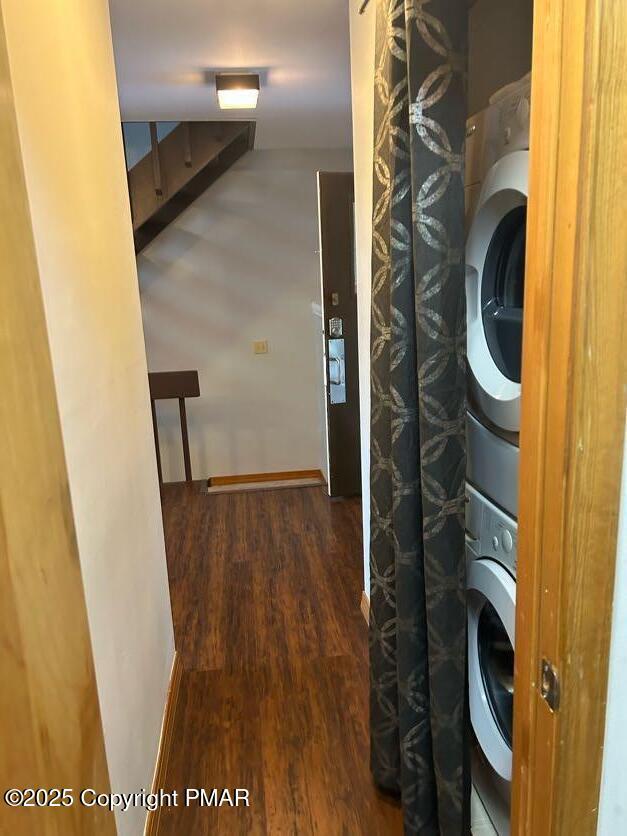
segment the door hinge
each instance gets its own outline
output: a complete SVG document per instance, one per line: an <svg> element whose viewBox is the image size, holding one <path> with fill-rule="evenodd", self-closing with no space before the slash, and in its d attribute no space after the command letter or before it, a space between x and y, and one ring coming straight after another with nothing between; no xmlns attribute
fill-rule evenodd
<svg viewBox="0 0 627 836"><path fill-rule="evenodd" d="M540 694L547 704L551 712L555 712L559 709L560 697L560 685L558 671L546 658L542 658L541 671Z"/></svg>

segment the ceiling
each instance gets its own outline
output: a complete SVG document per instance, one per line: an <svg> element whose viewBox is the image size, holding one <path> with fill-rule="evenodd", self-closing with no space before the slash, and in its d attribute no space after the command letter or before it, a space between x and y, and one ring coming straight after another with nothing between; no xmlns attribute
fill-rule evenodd
<svg viewBox="0 0 627 836"><path fill-rule="evenodd" d="M261 73L261 89L257 111L257 148L304 147L349 147L351 143L348 3L356 0L168 0L109 0L122 116L123 120L203 120L252 117L252 111L231 112L218 110L213 74L218 70L252 70Z"/></svg>

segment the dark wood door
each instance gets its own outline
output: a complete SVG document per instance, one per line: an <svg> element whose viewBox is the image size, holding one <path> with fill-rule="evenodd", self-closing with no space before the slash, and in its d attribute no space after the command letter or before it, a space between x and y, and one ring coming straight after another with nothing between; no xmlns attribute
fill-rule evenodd
<svg viewBox="0 0 627 836"><path fill-rule="evenodd" d="M330 496L347 496L361 493L359 388L358 371L357 310L355 275L353 212L354 193L352 172L318 172L318 185L323 318L329 489Z"/></svg>

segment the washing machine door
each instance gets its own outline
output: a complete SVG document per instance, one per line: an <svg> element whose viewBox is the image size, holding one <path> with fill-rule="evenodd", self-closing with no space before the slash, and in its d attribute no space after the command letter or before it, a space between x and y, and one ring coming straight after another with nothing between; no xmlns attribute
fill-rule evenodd
<svg viewBox="0 0 627 836"><path fill-rule="evenodd" d="M471 374L472 394L488 418L503 430L518 432L520 423L520 395L528 175L529 151L518 151L506 155L491 168L486 177L468 238L466 250L466 282L468 326L467 351Z"/></svg>
<svg viewBox="0 0 627 836"><path fill-rule="evenodd" d="M513 692L515 616L515 581L503 567L490 558L469 558L467 575L468 599L468 638L469 694L471 719L476 737L490 765L503 780L510 781L512 772Z"/></svg>

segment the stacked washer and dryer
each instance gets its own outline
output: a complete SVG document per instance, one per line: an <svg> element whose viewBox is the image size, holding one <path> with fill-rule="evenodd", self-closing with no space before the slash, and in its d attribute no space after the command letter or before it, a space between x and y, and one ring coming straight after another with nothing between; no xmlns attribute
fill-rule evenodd
<svg viewBox="0 0 627 836"><path fill-rule="evenodd" d="M469 383L467 425L466 548L467 563L469 698L473 736L472 781L499 836L509 835L512 753L515 622L520 398L526 215L528 185L530 76L494 94L487 109L468 121L465 176L468 232L466 251L467 341Z"/></svg>

